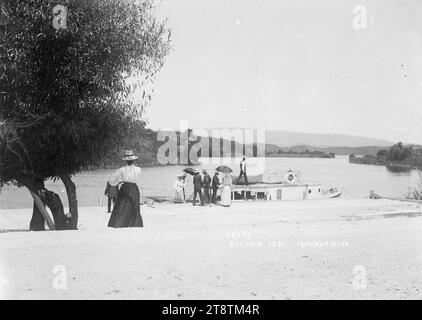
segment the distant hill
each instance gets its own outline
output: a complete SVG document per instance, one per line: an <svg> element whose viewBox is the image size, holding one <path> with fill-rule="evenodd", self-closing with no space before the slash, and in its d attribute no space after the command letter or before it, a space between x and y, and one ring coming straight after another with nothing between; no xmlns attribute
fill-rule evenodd
<svg viewBox="0 0 422 320"><path fill-rule="evenodd" d="M266 143L276 145L280 147L288 147L302 145L314 146L314 148L335 147L357 147L378 146L382 147L391 146L393 142L386 140L339 134L323 134L305 133L281 131L266 130Z"/></svg>
<svg viewBox="0 0 422 320"><path fill-rule="evenodd" d="M377 152L382 149L388 149L389 147L374 146L352 147L347 147L343 146L339 147L317 147L306 145L297 145L290 147L278 148L287 153L290 149L295 152L303 152L307 150L310 151L321 151L325 153L333 153L337 155L348 155L352 154L361 155L376 155ZM275 148L272 145L270 148L265 150L271 150L273 153Z"/></svg>

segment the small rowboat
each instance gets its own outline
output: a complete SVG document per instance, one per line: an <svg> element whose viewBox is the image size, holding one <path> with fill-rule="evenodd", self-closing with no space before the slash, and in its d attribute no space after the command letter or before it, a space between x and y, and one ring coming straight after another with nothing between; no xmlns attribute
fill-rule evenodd
<svg viewBox="0 0 422 320"><path fill-rule="evenodd" d="M340 186L338 187L333 187L329 189L324 190L322 191L322 195L328 198L336 198L340 197L343 191L342 187Z"/></svg>

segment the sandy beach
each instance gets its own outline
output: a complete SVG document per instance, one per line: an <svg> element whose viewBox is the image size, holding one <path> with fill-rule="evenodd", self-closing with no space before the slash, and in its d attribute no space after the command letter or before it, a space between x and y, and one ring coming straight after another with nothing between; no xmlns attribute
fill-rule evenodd
<svg viewBox="0 0 422 320"><path fill-rule="evenodd" d="M372 299L422 299L422 208L420 204L387 200L353 199L333 199L329 200L233 203L232 208L161 204L141 207L145 229L106 229L109 216L101 206L80 208L79 231L65 231L29 232L21 231L0 233L0 298L35 299ZM28 228L30 217L30 209L0 210L0 229L17 230ZM57 288L57 276L62 280Z"/></svg>

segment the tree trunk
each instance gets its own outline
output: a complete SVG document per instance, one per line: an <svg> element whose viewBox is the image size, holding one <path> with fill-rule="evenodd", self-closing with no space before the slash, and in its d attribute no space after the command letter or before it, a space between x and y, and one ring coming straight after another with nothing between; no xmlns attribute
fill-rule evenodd
<svg viewBox="0 0 422 320"><path fill-rule="evenodd" d="M41 213L36 204L34 200L33 208L33 212L32 217L30 223L30 230L33 231L45 231L45 222L44 218Z"/></svg>
<svg viewBox="0 0 422 320"><path fill-rule="evenodd" d="M71 216L69 223L69 229L76 230L77 230L78 218L78 203L76 191L76 185L71 179L70 175L64 174L63 174L59 176L65 186L67 194L69 204L69 208Z"/></svg>
<svg viewBox="0 0 422 320"><path fill-rule="evenodd" d="M41 185L32 176L22 173L19 174L14 176L15 180L16 180L20 183L39 196L43 202L49 207L53 215L53 218L56 230L64 230L69 229L66 217L64 211L63 205L59 196L55 193L39 186Z"/></svg>
<svg viewBox="0 0 422 320"><path fill-rule="evenodd" d="M45 231L45 220L34 200L33 207L33 212L32 217L30 223L30 230L35 231ZM37 182L40 189L44 189L44 181L40 180L39 181L35 181Z"/></svg>
<svg viewBox="0 0 422 320"><path fill-rule="evenodd" d="M64 208L61 200L59 196L55 193L46 189L45 189L38 193L40 197L47 205L50 209L53 215L53 218L56 230L69 230L68 222L64 212Z"/></svg>

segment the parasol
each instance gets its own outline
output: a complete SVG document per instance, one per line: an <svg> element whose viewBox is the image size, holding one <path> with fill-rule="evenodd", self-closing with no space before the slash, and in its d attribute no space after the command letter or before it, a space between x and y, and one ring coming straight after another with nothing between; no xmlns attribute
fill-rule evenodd
<svg viewBox="0 0 422 320"><path fill-rule="evenodd" d="M195 169L191 168L186 168L182 170L184 171L184 172L191 175L195 175Z"/></svg>
<svg viewBox="0 0 422 320"><path fill-rule="evenodd" d="M216 168L216 171L224 173L232 173L233 171L230 167L226 166L222 165L224 166L220 166Z"/></svg>

